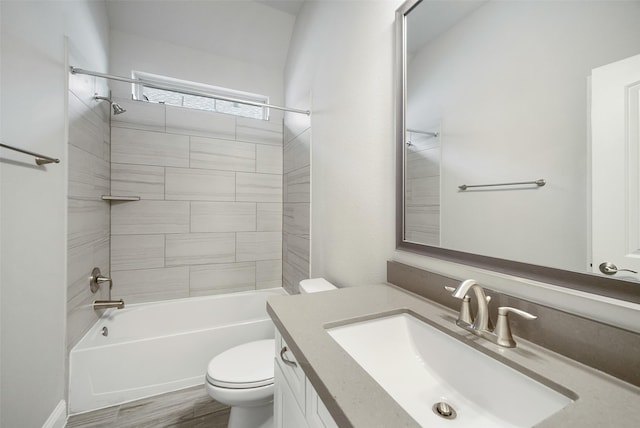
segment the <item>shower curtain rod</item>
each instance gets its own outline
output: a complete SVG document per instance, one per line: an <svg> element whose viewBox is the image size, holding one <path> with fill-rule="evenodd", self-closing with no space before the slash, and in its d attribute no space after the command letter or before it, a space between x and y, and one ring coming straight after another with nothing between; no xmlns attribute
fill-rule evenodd
<svg viewBox="0 0 640 428"><path fill-rule="evenodd" d="M206 92L195 91L182 89L168 85L164 85L138 78L138 79L129 78L91 71L71 66L69 71L73 74L81 74L134 84L138 84L155 89L177 92L187 95L199 96L214 99L236 103L269 108L308 115L312 113L308 110L304 110L279 106L263 103L255 102L218 95L214 95Z"/></svg>

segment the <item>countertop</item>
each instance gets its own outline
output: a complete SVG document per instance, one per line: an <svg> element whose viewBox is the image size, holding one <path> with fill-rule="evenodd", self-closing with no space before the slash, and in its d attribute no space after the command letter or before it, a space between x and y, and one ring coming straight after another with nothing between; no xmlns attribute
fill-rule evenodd
<svg viewBox="0 0 640 428"><path fill-rule="evenodd" d="M359 287L352 287L311 294L268 297L267 310L304 372L331 414L340 427L372 428L376 427L395 428L420 426L326 333L325 326L374 318L388 313L411 312L423 318L436 327L487 354L535 377L549 380L572 395L575 401L559 412L537 425L539 427L640 427L640 388L516 337L517 347L510 349L500 347L463 330L455 325L456 313L447 308L411 294L388 284L375 284ZM584 338L587 342L596 338Z"/></svg>

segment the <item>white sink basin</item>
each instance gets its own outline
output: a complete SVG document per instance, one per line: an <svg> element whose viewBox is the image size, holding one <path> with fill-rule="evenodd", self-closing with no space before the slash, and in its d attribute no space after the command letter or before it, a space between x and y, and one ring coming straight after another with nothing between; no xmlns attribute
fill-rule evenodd
<svg viewBox="0 0 640 428"><path fill-rule="evenodd" d="M408 314L399 314L327 329L330 335L382 388L422 426L437 427L531 427L560 410L573 401L569 398ZM436 414L432 407L439 402L445 402L455 410L456 416L453 420Z"/></svg>

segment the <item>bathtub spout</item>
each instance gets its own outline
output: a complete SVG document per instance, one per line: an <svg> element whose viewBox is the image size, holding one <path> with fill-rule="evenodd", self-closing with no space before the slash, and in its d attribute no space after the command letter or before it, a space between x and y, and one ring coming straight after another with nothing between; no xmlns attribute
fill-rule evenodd
<svg viewBox="0 0 640 428"><path fill-rule="evenodd" d="M111 308L123 309L125 306L123 299L118 299L120 300L98 300L94 301L93 306L94 310L100 310L104 309Z"/></svg>

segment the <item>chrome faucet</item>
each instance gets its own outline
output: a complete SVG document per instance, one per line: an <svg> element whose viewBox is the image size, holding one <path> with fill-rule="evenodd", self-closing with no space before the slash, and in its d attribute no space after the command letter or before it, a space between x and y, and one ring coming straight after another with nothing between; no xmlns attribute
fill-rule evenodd
<svg viewBox="0 0 640 428"><path fill-rule="evenodd" d="M477 303L477 314L471 326L474 330L483 331L489 331L489 321L487 297L484 292L483 288L473 279L469 279L464 281L456 288L452 294L452 296L460 299L464 299L470 289L472 289L476 297Z"/></svg>
<svg viewBox="0 0 640 428"><path fill-rule="evenodd" d="M483 288L474 279L470 279L462 282L457 288L445 287L448 291L452 292L452 296L457 298L463 300L459 316L456 322L457 325L474 334L490 341L503 347L513 348L517 345L512 336L508 320L508 314L513 313L519 315L528 320L536 319L537 317L522 310L510 307L499 307L497 324L494 331L490 322L488 306L490 299L484 292ZM476 297L478 309L475 319L472 317L469 305L470 299L467 293L469 289L473 290Z"/></svg>
<svg viewBox="0 0 640 428"><path fill-rule="evenodd" d="M124 309L125 305L123 299L116 300L112 300L111 294L113 283L112 279L101 274L100 269L96 267L92 271L91 275L89 279L91 292L95 294L103 283L109 283L108 296L108 300L95 300L93 304L94 310L100 310L110 308Z"/></svg>
<svg viewBox="0 0 640 428"><path fill-rule="evenodd" d="M120 300L95 300L93 304L93 309L96 310L100 310L104 309L111 308L123 309L125 306L123 299L118 299Z"/></svg>

